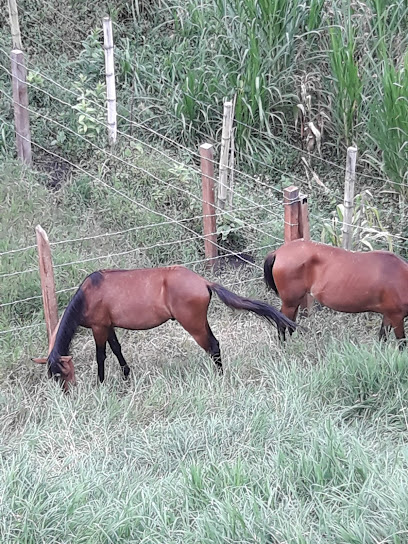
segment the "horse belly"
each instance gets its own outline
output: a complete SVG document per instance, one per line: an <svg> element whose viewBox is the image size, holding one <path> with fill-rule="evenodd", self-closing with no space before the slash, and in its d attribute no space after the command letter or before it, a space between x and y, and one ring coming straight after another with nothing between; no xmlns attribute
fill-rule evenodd
<svg viewBox="0 0 408 544"><path fill-rule="evenodd" d="M111 321L113 327L117 327L134 330L144 330L156 327L164 323L172 317L166 308L150 302L150 304L127 303L115 308L111 313Z"/></svg>
<svg viewBox="0 0 408 544"><path fill-rule="evenodd" d="M116 289L104 294L101 305L104 306L109 317L110 326L134 330L143 330L153 328L167 321L171 316L163 301L161 294L160 288L152 289L150 285L145 282L136 291L131 284L126 288Z"/></svg>
<svg viewBox="0 0 408 544"><path fill-rule="evenodd" d="M351 313L357 313L369 311L379 311L382 304L382 294L380 290L374 289L370 285L364 284L359 281L352 283L332 281L322 286L318 284L312 287L311 292L312 296L320 303L336 311Z"/></svg>

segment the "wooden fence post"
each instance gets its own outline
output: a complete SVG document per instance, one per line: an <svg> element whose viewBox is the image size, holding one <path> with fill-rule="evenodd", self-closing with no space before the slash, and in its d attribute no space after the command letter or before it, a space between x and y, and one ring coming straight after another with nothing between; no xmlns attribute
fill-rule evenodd
<svg viewBox="0 0 408 544"><path fill-rule="evenodd" d="M8 0L9 14L11 30L12 42L12 48L15 49L22 50L21 34L20 32L18 14L17 4L16 0Z"/></svg>
<svg viewBox="0 0 408 544"><path fill-rule="evenodd" d="M295 186L291 186L283 190L284 198L284 242L286 243L299 238L299 189Z"/></svg>
<svg viewBox="0 0 408 544"><path fill-rule="evenodd" d="M217 242L216 225L216 215L214 201L214 175L213 146L210 144L201 144L200 149L202 180L203 219L205 256L207 260L207 266L211 267L215 264L218 253L216 242Z"/></svg>
<svg viewBox="0 0 408 544"><path fill-rule="evenodd" d="M107 90L107 106L108 128L108 137L111 145L116 144L117 134L116 98L114 61L114 53L112 23L111 18L107 16L103 18L104 41L105 61L106 86Z"/></svg>
<svg viewBox="0 0 408 544"><path fill-rule="evenodd" d="M299 238L303 238L304 240L309 241L310 239L310 230L308 208L308 196L304 194L299 194Z"/></svg>
<svg viewBox="0 0 408 544"><path fill-rule="evenodd" d="M28 97L26 81L26 69L24 63L23 51L15 49L11 53L11 65L15 124L17 153L20 160L26 164L31 165L32 160L30 128L29 124Z"/></svg>
<svg viewBox="0 0 408 544"><path fill-rule="evenodd" d="M343 232L342 247L348 250L352 249L353 224L352 226L354 206L354 191L356 175L355 171L356 169L356 165L357 147L349 147L347 151L346 169L345 178L344 205Z"/></svg>
<svg viewBox="0 0 408 544"><path fill-rule="evenodd" d="M233 203L234 185L234 171L235 149L235 139L234 128L231 129L230 144L229 169L229 173L230 177L229 182L229 193L228 206L231 211Z"/></svg>
<svg viewBox="0 0 408 544"><path fill-rule="evenodd" d="M310 230L308 210L308 199L307 195L301 194L299 196L299 238L303 238L306 242L310 240ZM310 315L311 308L313 304L313 298L310 294L306 294L302 301L300 305L303 315L308 316Z"/></svg>
<svg viewBox="0 0 408 544"><path fill-rule="evenodd" d="M229 156L232 125L232 102L230 101L224 102L223 122L220 157L219 168L218 200L218 206L224 211L227 198Z"/></svg>
<svg viewBox="0 0 408 544"><path fill-rule="evenodd" d="M36 233L41 283L44 311L45 316L48 340L50 345L53 335L58 323L58 311L56 295L54 275L52 259L49 241L46 233L39 224L35 229Z"/></svg>

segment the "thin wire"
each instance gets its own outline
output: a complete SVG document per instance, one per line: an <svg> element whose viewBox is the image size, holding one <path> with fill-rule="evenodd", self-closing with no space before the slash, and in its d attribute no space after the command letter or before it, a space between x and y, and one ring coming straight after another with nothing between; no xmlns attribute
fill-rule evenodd
<svg viewBox="0 0 408 544"><path fill-rule="evenodd" d="M121 256L141 251L146 251L153 248L157 247L161 247L178 244L195 240L201 237L198 233L197 235L189 238L172 241L164 242L162 241L156 244L150 246L144 247L139 247L115 253L110 253L106 255L94 257L58 264L54 265L54 268L61 268L69 266L76 264L80 264L93 261L100 260L105 260L109 258Z"/></svg>
<svg viewBox="0 0 408 544"><path fill-rule="evenodd" d="M0 278L11 277L20 275L24 274L38 271L38 269L34 268L30 269L27 269L22 271L18 271L10 273L6 273L0 274Z"/></svg>
<svg viewBox="0 0 408 544"><path fill-rule="evenodd" d="M34 270L35 269L31 269L27 271L15 272L10 274L6 274L2 275L3 277L8 276L19 275L17 274L24 273L30 271L30 272ZM104 257L100 257L91 259L90 260L92 260L102 259ZM176 221L172 220L169 222L174 223L178 223L179 225L179 221ZM236 229L234 230L238 230L241 228L245 228L245 224L241 227L239 227ZM250 225L256 230L260 230L262 229L257 229L254 225ZM76 263L83 262L87 262L88 260L84 260L86 261L76 261ZM272 237L269 233L265 233L264 231L260 231L263 232L265 234L267 234ZM364 227L355 226L358 228L362 228ZM398 236L396 235L390 235L396 237ZM399 238L402 239L404 238L400 236ZM380 231L376 231L376 232L381 233ZM172 242L175 243L179 243L177 242ZM5 92L4 94L7 96ZM62 243L65 241L61 241ZM47 152L49 151L47 150L46 150ZM127 229L130 230L132 229ZM115 255L117 254L112 254ZM61 265L56 265L59 266Z"/></svg>
<svg viewBox="0 0 408 544"><path fill-rule="evenodd" d="M314 154L306 150L304 150L296 146L277 136L270 132L265 132L261 130L251 126L241 121L235 119L236 123L250 129L255 132L273 139L299 152L299 153L308 155L310 157L323 162L340 170L345 173L346 172L346 168L320 156ZM217 113L218 116L222 115L217 109L210 105L197 100L196 98L190 95L184 91L184 94L195 101L197 103L201 105L205 105L209 109ZM359 175L365 177L386 183L389 183L393 180L382 178L369 174L365 174L360 172ZM266 166L270 166L264 163L262 163Z"/></svg>
<svg viewBox="0 0 408 544"><path fill-rule="evenodd" d="M268 236L273 238L273 236L268 233L266 233L260 229L259 229L253 225L252 226L252 227L261 232L268 235ZM401 236L390 234L390 236L401 239L406 239ZM357 225L350 225L353 226L356 228L364 229L365 228ZM46 152L48 152L56 156L59 156L55 154L54 154L43 148ZM178 224L180 223L177 221L172 220L169 222L175 222ZM375 231L379 234L382 234L382 232L380 231ZM11 275L18 274L18 272L14 273L9 275ZM73 163L70 164L76 167L76 165L73 165ZM107 186L111 188L112 187L106 184ZM315 217L320 220L321 220L321 218L317 218L317 216ZM245 223L243 227L240 228L245 228ZM201 236L200 236L198 237L205 238ZM103 183L100 179L99 181ZM90 259L93 260L97 260L95 259ZM4 94L7 96L5 92ZM90 174L86 172L88 175ZM219 247L222 247L220 246L216 245ZM402 246L398 246L396 247L400 247ZM78 261L76 262L80 262L82 261ZM81 262L85 262L87 261L83 261ZM121 195L124 196L124 194ZM128 198L127 195L126 198ZM24 272L23 270L22 274ZM62 159L65 160L67 159ZM38 145L37 143L36 145ZM41 147L40 145L39 147ZM98 149L100 149L99 147ZM68 160L67 162L69 162ZM96 179L98 179L97 177ZM139 202L138 204L140 204ZM193 230L192 232L194 232ZM177 243L176 241L175 243Z"/></svg>
<svg viewBox="0 0 408 544"><path fill-rule="evenodd" d="M86 259L69 262L54 265L54 268L61 268L76 264L80 264L97 260L102 260L117 256L121 256L132 253L138 252L142 252L153 249L157 247L160 247L184 243L195 240L201 239L202 235L197 234L194 236L189 238L165 242L164 240L152 245L134 248L116 253L112 253L102 256L87 258ZM236 232L241 229L252 225L245 225L230 229L230 232ZM193 262L204 262L207 260L211 260L225 257L225 255L219 255L219 257L208 258L198 261ZM234 252L230 251L229 256L236 256L246 251L245 249L244 251ZM258 248L254 248L253 251L270 247L270 243L266 246L261 246ZM272 238L281 243L284 240L271 235ZM192 262L187 264L192 264ZM271 221L267 223L273 222Z"/></svg>
<svg viewBox="0 0 408 544"><path fill-rule="evenodd" d="M54 265L54 269L70 266L76 264L80 264L100 260L105 260L114 257L137 252L142 252L159 247L168 246L195 240L196 240L202 237L198 234L190 238L170 241L161 241L153 245L134 248L133 249L115 253L110 253L106 255L88 258ZM27 273L38 272L38 267L9 273L0 274L0 278L19 276ZM229 229L229 233L237 232L242 229L247 228L251 228L254 224L246 224ZM280 243L283 243L283 239L272 235L269 236ZM56 245L69 242L66 240L50 243L50 245ZM275 221L273 220L258 223L258 224L267 225ZM254 248L253 251L271 246L262 246L259 248ZM235 253L238 254L243 253L243 251ZM162 225L159 222L158 225Z"/></svg>
<svg viewBox="0 0 408 544"><path fill-rule="evenodd" d="M333 162L316 155L287 142L271 133L267 133L246 124L241 121L235 120L237 124L240 124L266 136L270 136L284 144L296 149L299 153L306 154L314 158L322 161L330 165L335 167L345 173L346 168ZM117 117L123 119L128 123L144 129L154 134L160 138L196 156L200 156L197 152L193 151L182 144L148 127L144 124L129 119L117 113ZM248 155L241 151L240 154L254 162L255 162L286 176L290 177L303 185L304 180L273 165L264 162ZM270 186L253 177L246 173L234 168L234 172L246 177L259 184L270 188ZM391 180L360 172L359 176L367 177L390 184ZM42 74L41 75L46 79L68 92L69 92L78 98L79 96L74 92L64 87L52 79ZM187 93L183 93L190 98L201 105L205 104ZM150 146L142 141L125 134L118 131L126 137L132 138L148 147ZM222 117L222 113L212 106L208 106L220 117ZM212 137L208 137L203 131L196 130L208 139L212 140ZM99 108L104 108L99 104L89 99L90 103L94 104ZM96 119L89 117L93 120L107 127L104 123ZM274 190L282 193L283 191L275 187ZM127 108L123 107L129 114L131 113ZM39 91L47 92L43 90L38 88ZM172 114L175 119L179 119ZM159 150L155 149L155 151L162 152ZM54 97L52 97L57 100L59 98ZM212 161L216 164L216 161Z"/></svg>
<svg viewBox="0 0 408 544"><path fill-rule="evenodd" d="M120 235L135 231L154 227L158 227L201 219L208 217L213 217L219 214L207 214L205 215L198 215L187 218L181 219L173 219L169 221L165 221L153 223L146 225L140 225L123 230L110 233L106 233L90 236L83 237L79 238L55 241L56 242L50 242L50 246L87 241L107 237ZM259 206L256 205L240 208L234 208L234 212L240 211L247 211L255 209Z"/></svg>
<svg viewBox="0 0 408 544"><path fill-rule="evenodd" d="M28 297L24 299L20 299L18 300L0 304L0 308L9 306L21 303L23 303L38 299L42 297L42 295L36 295L34 296Z"/></svg>
<svg viewBox="0 0 408 544"><path fill-rule="evenodd" d="M11 250L3 251L5 252L0 252L0 256L2 256L16 253L33 249L37 247L36 245L31 245L25 247ZM9 126L13 126L11 125L9 124Z"/></svg>
<svg viewBox="0 0 408 544"><path fill-rule="evenodd" d="M18 7L19 14L25 14L29 20L36 22L41 24L41 29L42 33L45 30L52 36L61 42L66 46L72 50L75 55L78 55L78 52L70 43L59 36L54 32L50 30L48 26L44 25L44 22L30 12L27 11L22 8L19 2ZM41 45L37 42L31 39L30 33L26 37L34 43ZM73 40L70 41L79 45L83 45L82 44ZM62 13L58 10L58 15L63 17ZM77 27L76 22L73 26ZM42 46L45 50L47 49L43 46ZM53 11L56 12L56 10Z"/></svg>
<svg viewBox="0 0 408 544"><path fill-rule="evenodd" d="M262 267L242 257L242 255L249 251L257 251L268 248L271 249L270 244L253 248L250 246L239 252L234 252L227 250L230 253L226 256L232 257L236 257L246 263L251 265L256 268L262 270ZM54 268L62 267L74 264L81 264L83 263L114 256L118 256L150 248L137 248L134 249L115 254L111 254L106 256L91 258L70 263L66 263L59 265L55 265ZM42 295L36 295L26 298L0 304L0 308L28 302L42 298ZM221 259L225 259L226 255L218 255L212 258L206 258L183 263L183 266L198 264L211 261L212 262ZM77 289L80 284L72 287L61 289L56 291L56 294L67 292ZM181 240L176 243L181 243L185 241ZM160 246L167 244L160 244ZM185 240L189 241L189 239Z"/></svg>
<svg viewBox="0 0 408 544"><path fill-rule="evenodd" d="M28 107L26 109L41 117L50 121L65 129L92 145L97 149L114 158L122 162L126 163L126 161L115 155L104 150L89 140L68 127ZM180 166L185 166L178 161L164 152L153 147L140 140L118 130L118 134L120 134L126 138L136 141L155 151L163 155L168 159ZM130 166L147 174L155 179L176 189L186 193L190 196L201 202L202 199L183 189L176 187L168 182L161 180L146 170L131 163ZM72 109L76 109L72 105L31 83L26 84L41 92L60 103L64 104ZM263 208L270 213L274 213L271 208L258 203L236 191L232 191L232 193L245 200ZM248 175L244 174L253 181L269 188L270 186ZM109 128L105 123L93 117L88 115L91 120L95 121L106 128ZM1 68L11 75L10 71L0 63ZM192 171L201 174L200 170L190 167ZM216 182L218 181L216 177L207 176L211 179ZM214 206L219 210L230 214L230 212L223 210L217 206ZM210 163L217 164L215 160L207 159ZM191 152L188 148L184 148L191 153L200 156L196 153ZM275 190L282 192L279 188ZM238 172L235 168L234 173ZM232 190L227 187L227 189Z"/></svg>
<svg viewBox="0 0 408 544"><path fill-rule="evenodd" d="M401 236L395 235L391 235L391 236L400 238L401 239L405 239ZM36 112L33 112L40 116L45 118L47 117L43 116L40 114ZM55 97L54 97L48 93L45 94L48 94L53 98L57 100L60 100ZM63 103L64 103L69 106L72 107L71 105L62 101L59 101ZM191 196L195 197L197 200L197 197L196 197L190 193L187 193ZM170 186L175 187L173 188L180 189L178 188L177 188L170 184ZM121 158L113 156L116 158L120 160L120 159ZM94 147L96 147L102 151L104 151L100 149L102 148L98 148L97 146ZM269 210L267 211L271 211L267 208L265 207L264 208ZM360 227L356 226L358 228L362 228L364 227ZM178 163L176 164L181 164L176 161L174 161ZM75 135L76 134L73 130L72 133L73 131ZM254 180L257 182L258 182L258 180ZM380 231L376 231L379 233L380 233ZM89 141L87 140L85 139L85 141ZM135 168L139 168L137 167L135 166ZM163 183L163 180L159 180L162 181ZM6 71L8 70L6 69L5 69ZM238 193L237 193L238 195L240 194ZM34 87L36 88L35 85ZM43 89L38 89L41 90ZM42 91L45 92L47 91ZM139 125L142 126L144 125ZM63 127L66 128L68 127ZM268 233L263 233L266 234ZM8 73L10 73L9 71ZM55 81L54 83L56 83ZM52 119L51 121L53 121ZM249 126L248 124L247 126ZM144 128L146 128L145 126ZM157 134L159 134L158 132ZM81 135L79 135L77 134L79 136ZM168 158L170 158L169 156ZM265 164L264 162L263 164ZM165 181L164 183L166 183ZM266 185L265 183L264 185ZM56 243L58 243L57 241ZM35 247L34 245L33 247ZM278 170L279 172L279 169Z"/></svg>
<svg viewBox="0 0 408 544"><path fill-rule="evenodd" d="M61 10L57 10L51 3L42 0L42 4L44 4L50 8L60 17L71 23L73 28L77 30L81 30L82 29L78 26L78 22L70 18L64 14ZM44 21L37 18L38 17L33 18L30 12L24 9L20 1L17 2L18 12L22 14L27 15L29 19L33 19L40 23L41 23L41 29L45 28L44 27ZM55 35L55 33L48 27L49 33L66 43L64 40ZM82 43L76 41L70 40L70 42L75 44L82 45ZM65 7L69 6L69 4L65 4Z"/></svg>
<svg viewBox="0 0 408 544"><path fill-rule="evenodd" d="M130 201L144 209L161 217L171 220L171 218L165 214L152 209L146 206L140 202L133 199L124 193L106 183L96 176L88 172L80 166L76 165L67 159L45 148L39 144L31 140L31 143L40 149L49 154L56 157L88 175L92 179L116 193L120 195L124 198ZM224 251L230 252L229 250L221 246L215 242L208 238L208 239L204 236L200 236L204 240L208 240L211 244ZM195 234L196 234L194 230L182 224L178 224L186 230ZM30 141L24 136L20 135L21 138L27 141ZM7 92L6 94L1 88L0 91L7 96Z"/></svg>
<svg viewBox="0 0 408 544"><path fill-rule="evenodd" d="M6 334L23 330L31 328L36 328L45 325L42 323L35 323L30 325L12 328L7 330L2 330L0 331L0 335L2 335Z"/></svg>
<svg viewBox="0 0 408 544"><path fill-rule="evenodd" d="M124 120L129 124L142 128L164 140L196 157L200 158L199 153L168 137L143 124L130 119L117 113L117 117ZM116 131L126 138L140 143L144 146L149 148L163 155L167 158L180 165L180 163L164 152L131 135L129 135L119 130ZM275 166L263 162L258 159L250 157L253 161L294 179L302 184L304 180L292 174L289 174ZM270 188L270 185L262 182L255 177L234 167L234 173L243 176L257 184ZM73 91L63 86L48 76L41 72L41 76L61 89L73 95L78 99L82 96ZM27 83L33 88L68 106L73 110L74 106L62 100L41 88L31 83ZM87 118L101 125L105 128L108 128L108 125L102 121L86 113ZM105 112L104 106L87 97L87 101ZM202 131L198 131L208 139L213 140ZM218 161L207 159L213 164L218 165ZM281 189L274 187L273 189L278 192L283 193ZM130 114L129 110L122 106L126 111ZM0 65L6 72L6 67ZM34 63L29 61L30 65Z"/></svg>
<svg viewBox="0 0 408 544"><path fill-rule="evenodd" d="M129 119L117 113L117 117L126 121L128 124L137 126L154 134L160 138L186 151L190 154L199 158L199 153L188 148L182 144L148 127L144 124ZM304 180L273 165L264 162L251 156L251 160L275 171L281 174L289 177L303 185ZM145 142L137 138L127 134L119 130L116 131L126 138L136 141L149 148L161 154L180 165L180 163L160 150L151 146ZM261 181L257 178L250 175L234 167L234 173L249 179L255 183L270 189L270 185ZM81 97L73 91L63 86L48 76L41 72L41 76L63 90L74 95L77 99ZM27 83L32 87L46 94L52 98L74 109L74 106L58 98L33 84ZM99 119L86 114L89 119L107 128L109 126ZM87 97L89 103L94 105L105 112L104 106ZM273 186L273 190L283 194L283 190ZM207 135L202 131L197 131L204 135L207 140L212 138ZM211 163L218 165L218 161L207 159ZM3 69L7 71L6 67L2 66ZM130 111L123 107L127 111L130 115ZM241 153L242 155L248 157L248 155ZM178 119L177 117L173 115L174 118ZM194 169L195 172L200 172Z"/></svg>
<svg viewBox="0 0 408 544"><path fill-rule="evenodd" d="M275 135L269 131L265 132L249 125L239 120L235 120L237 124L244 126L258 133L276 140L285 145L290 147L303 154L306 154L311 157L326 163L344 172L346 171L345 167L339 165L322 157L309 152L298 147ZM184 91L184 94L194 101L196 103L200 105L205 105L209 109L215 112L218 116L222 115L217 109L210 105L198 100L197 98ZM391 182L391 180L382 178L369 174L359 173L360 176L366 177L387 183ZM263 165L279 171L277 168L257 160L256 162L263 164ZM148 130L144 125L139 125ZM159 136L163 138L163 135Z"/></svg>
<svg viewBox="0 0 408 544"><path fill-rule="evenodd" d="M26 110L63 128L86 142L90 145L106 155L138 170L169 187L186 194L200 203L205 202L199 197L187 190L176 186L159 178L146 169L127 162L116 155L105 150L96 145L92 141L77 133L75 131L53 119L37 112L31 108L25 107ZM249 198L234 191L239 197L266 210L269 213L274 213L270 208L256 202ZM213 207L221 212L230 215L234 220L235 218L230 211L226 211L213 203L209 203ZM13 99L1 89L0 90L3 94L11 100ZM254 227L257 230L263 234L268 236L268 233ZM7 71L7 69L0 65L2 67Z"/></svg>

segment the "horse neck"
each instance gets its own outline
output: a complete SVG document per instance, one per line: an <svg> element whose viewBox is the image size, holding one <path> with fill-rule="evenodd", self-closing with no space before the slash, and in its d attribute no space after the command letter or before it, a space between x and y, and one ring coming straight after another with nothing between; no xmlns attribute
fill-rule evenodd
<svg viewBox="0 0 408 544"><path fill-rule="evenodd" d="M81 287L74 296L67 307L57 326L55 338L50 354L51 359L64 355L68 355L70 344L75 333L82 320L85 300ZM50 343L52 344L52 338Z"/></svg>

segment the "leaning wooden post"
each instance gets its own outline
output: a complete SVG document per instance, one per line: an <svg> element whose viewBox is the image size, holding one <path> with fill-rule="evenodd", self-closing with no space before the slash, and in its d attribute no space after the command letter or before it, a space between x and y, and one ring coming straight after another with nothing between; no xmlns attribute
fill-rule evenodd
<svg viewBox="0 0 408 544"><path fill-rule="evenodd" d="M346 169L345 178L344 207L343 230L343 235L342 244L343 248L350 250L352 247L353 224L352 226L354 204L354 191L356 175L355 171L356 169L356 165L357 147L349 147L347 151Z"/></svg>
<svg viewBox="0 0 408 544"><path fill-rule="evenodd" d="M207 266L211 267L215 264L218 253L217 246L216 223L216 219L214 191L214 175L213 146L210 144L201 144L200 149L202 180L203 221L204 238L205 256L207 260Z"/></svg>
<svg viewBox="0 0 408 544"><path fill-rule="evenodd" d="M28 98L26 79L26 71L23 53L21 50L16 49L11 52L11 65L15 124L17 153L20 160L26 164L31 165L32 160L30 128L29 123Z"/></svg>
<svg viewBox="0 0 408 544"><path fill-rule="evenodd" d="M112 22L109 16L103 18L104 41L105 61L106 84L107 92L107 105L108 127L108 136L110 144L112 145L116 143L117 133L116 101L115 77L114 64L113 38Z"/></svg>
<svg viewBox="0 0 408 544"><path fill-rule="evenodd" d="M10 21L12 41L12 45L13 49L22 50L22 46L20 29L19 24L17 4L16 0L8 0L9 15Z"/></svg>
<svg viewBox="0 0 408 544"><path fill-rule="evenodd" d="M218 206L224 211L227 197L229 156L232 122L232 101L224 102L223 123L221 145L219 168L218 200Z"/></svg>
<svg viewBox="0 0 408 544"><path fill-rule="evenodd" d="M291 186L283 190L284 198L284 242L286 243L299 238L299 189L295 186Z"/></svg>
<svg viewBox="0 0 408 544"><path fill-rule="evenodd" d="M48 340L50 345L54 332L58 323L58 311L56 295L54 275L52 259L50 246L47 234L39 224L36 229L37 246L39 259L39 263L42 293Z"/></svg>

